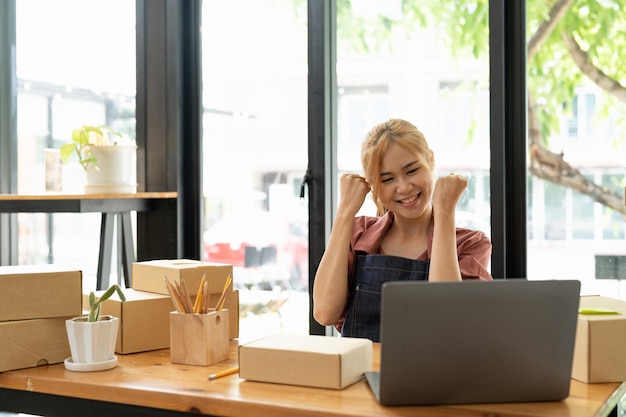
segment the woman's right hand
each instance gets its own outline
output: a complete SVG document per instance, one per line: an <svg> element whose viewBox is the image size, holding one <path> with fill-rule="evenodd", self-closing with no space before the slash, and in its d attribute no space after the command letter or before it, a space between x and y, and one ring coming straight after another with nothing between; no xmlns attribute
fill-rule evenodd
<svg viewBox="0 0 626 417"><path fill-rule="evenodd" d="M327 245L317 269L313 287L313 316L321 325L331 325L337 323L341 318L347 304L348 296L348 265L350 253L350 243L354 218L362 206L366 196L370 192L370 187L364 177L356 174L343 174L340 180L340 199Z"/></svg>
<svg viewBox="0 0 626 417"><path fill-rule="evenodd" d="M357 174L343 174L340 180L340 198L338 210L345 210L349 216L355 216L361 208L367 195L370 191L370 186L364 177Z"/></svg>

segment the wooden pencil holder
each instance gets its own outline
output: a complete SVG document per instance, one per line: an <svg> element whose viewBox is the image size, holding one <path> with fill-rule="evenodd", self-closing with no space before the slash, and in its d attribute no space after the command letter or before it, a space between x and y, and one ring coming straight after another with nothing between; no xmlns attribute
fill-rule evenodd
<svg viewBox="0 0 626 417"><path fill-rule="evenodd" d="M191 365L206 366L229 359L229 314L227 308L219 311L211 311L205 314L198 314L174 312L170 312L170 354L172 363Z"/></svg>

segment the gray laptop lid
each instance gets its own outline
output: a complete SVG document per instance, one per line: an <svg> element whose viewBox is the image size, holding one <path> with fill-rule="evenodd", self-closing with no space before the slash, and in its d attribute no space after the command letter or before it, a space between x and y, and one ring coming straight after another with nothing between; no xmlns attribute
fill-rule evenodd
<svg viewBox="0 0 626 417"><path fill-rule="evenodd" d="M453 404L507 402L554 401L566 398L569 393L580 290L580 282L572 280L532 281L522 280L494 280L435 283L411 281L385 283L382 290L381 319L381 367L379 373L368 373L367 378L380 403L386 405Z"/></svg>

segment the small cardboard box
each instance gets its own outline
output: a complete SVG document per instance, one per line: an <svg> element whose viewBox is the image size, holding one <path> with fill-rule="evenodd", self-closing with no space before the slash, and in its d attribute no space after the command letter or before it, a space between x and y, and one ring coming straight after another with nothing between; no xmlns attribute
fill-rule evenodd
<svg viewBox="0 0 626 417"><path fill-rule="evenodd" d="M342 389L362 379L364 372L372 370L373 360L373 345L370 340L361 338L333 337L310 335L296 335L281 334L271 336L246 344L239 346L239 378L255 381L335 389Z"/></svg>
<svg viewBox="0 0 626 417"><path fill-rule="evenodd" d="M133 273L132 288L136 290L151 292L165 295L169 295L165 282L165 276L172 284L184 282L192 298L195 299L202 277L205 276L208 284L208 290L210 295L209 306L215 306L223 290L228 276L233 274L233 265L212 263L185 259L172 259L168 260L156 260L133 263ZM238 291L233 291L232 283L228 290L223 309L229 309L230 339L239 337L239 302Z"/></svg>
<svg viewBox="0 0 626 417"><path fill-rule="evenodd" d="M0 322L0 368L0 372L18 369L34 367L40 365L60 363L71 355L66 329L65 321L71 317L38 319Z"/></svg>
<svg viewBox="0 0 626 417"><path fill-rule="evenodd" d="M232 265L211 263L200 261L184 259L169 259L165 260L158 260L139 262L133 263L133 274L132 287L133 289L169 295L165 284L165 277L172 283L184 281L191 294L196 294L198 288L204 274L206 274L206 278L209 288L209 293L221 293L228 275L232 275L233 271Z"/></svg>
<svg viewBox="0 0 626 417"><path fill-rule="evenodd" d="M82 315L82 271L66 266L54 265L30 265L26 266L0 266L0 321L36 319L45 318L65 317L69 316L73 317Z"/></svg>
<svg viewBox="0 0 626 417"><path fill-rule="evenodd" d="M579 314L578 319L572 374L573 378L586 383L620 382L626 380L626 302L619 300L601 296L583 296L580 300L580 312L586 311L591 314Z"/></svg>
<svg viewBox="0 0 626 417"><path fill-rule="evenodd" d="M110 315L120 319L120 323L115 350L116 353L125 354L159 349L170 348L170 342L169 314L173 309L172 298L164 295L126 288L123 291L127 301L121 302L116 292L112 297L101 304L100 315ZM89 310L89 297L87 293L83 297L83 309ZM99 298L105 291L96 291L95 295Z"/></svg>

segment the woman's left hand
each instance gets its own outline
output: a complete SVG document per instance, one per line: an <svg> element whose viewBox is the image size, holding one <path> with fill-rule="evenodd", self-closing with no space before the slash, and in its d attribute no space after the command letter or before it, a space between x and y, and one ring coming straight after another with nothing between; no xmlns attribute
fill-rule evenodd
<svg viewBox="0 0 626 417"><path fill-rule="evenodd" d="M446 211L444 212L454 211L463 193L466 189L468 185L468 180L463 176L458 174L450 173L449 175L441 177L437 179L433 196L433 209L436 211Z"/></svg>

